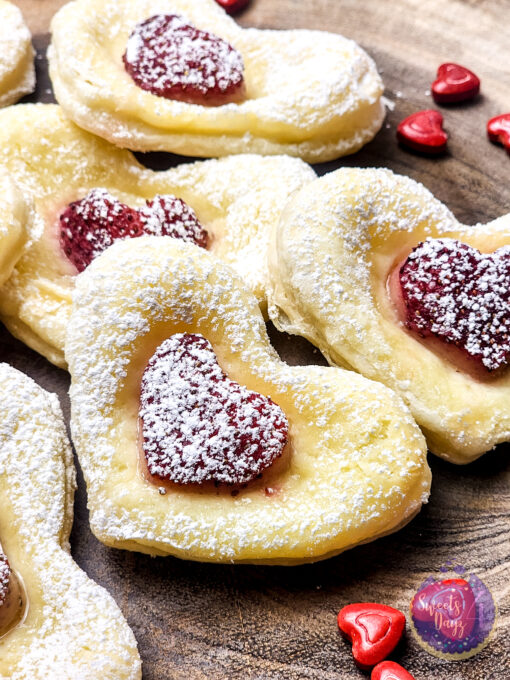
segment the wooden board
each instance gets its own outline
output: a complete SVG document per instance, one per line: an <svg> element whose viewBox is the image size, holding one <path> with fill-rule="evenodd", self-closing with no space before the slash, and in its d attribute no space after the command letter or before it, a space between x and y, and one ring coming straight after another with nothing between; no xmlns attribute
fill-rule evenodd
<svg viewBox="0 0 510 680"><path fill-rule="evenodd" d="M72 542L73 556L89 575L112 592L137 636L146 680L220 680L227 678L262 680L353 680L367 676L353 666L349 647L339 636L334 617L344 603L367 600L386 602L407 611L414 592L428 574L436 575L447 560L459 561L488 584L500 609L496 637L482 653L465 662L448 663L428 655L410 635L396 657L419 680L508 680L510 676L510 473L509 446L501 446L475 463L460 469L432 457L433 484L431 501L414 521L399 533L318 564L292 568L206 565L113 550L102 546L89 532L83 479L80 474ZM489 117L510 110L510 41L508 37L509 6L507 1L413 0L315 0L254 0L238 20L244 25L265 28L304 27L336 31L355 39L375 58L387 86L386 96L396 104L378 137L355 156L318 167L320 173L342 166L385 166L423 182L466 223L485 221L510 211L510 157L486 140L485 125ZM433 161L401 150L395 142L395 126L406 114L433 105L427 91L441 61L460 61L482 77L483 95L474 103L443 110L450 135L449 154ZM44 387L58 393L68 417L68 376L0 330L0 358L34 377ZM43 56L51 14L63 3L58 0L19 0ZM304 341L279 334L269 326L271 338L285 360L291 363L320 363L320 355ZM53 101L44 59L38 59L38 92L29 100ZM146 158L153 166L174 165L183 159L160 154Z"/></svg>

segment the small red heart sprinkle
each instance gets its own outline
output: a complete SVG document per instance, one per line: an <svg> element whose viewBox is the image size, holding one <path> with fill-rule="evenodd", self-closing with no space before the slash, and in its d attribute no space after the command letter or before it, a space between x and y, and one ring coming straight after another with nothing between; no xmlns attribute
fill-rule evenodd
<svg viewBox="0 0 510 680"><path fill-rule="evenodd" d="M510 152L510 113L499 115L489 120L487 124L487 130L489 138L491 142L500 144L504 146L509 154Z"/></svg>
<svg viewBox="0 0 510 680"><path fill-rule="evenodd" d="M423 110L415 113L407 117L398 125L397 132L397 137L400 142L412 149L423 153L432 154L439 154L445 151L448 138L448 136L442 128L443 118L439 112L434 110Z"/></svg>
<svg viewBox="0 0 510 680"><path fill-rule="evenodd" d="M474 98L479 93L480 87L480 80L472 71L460 65L453 63L444 63L439 68L437 74L437 78L432 85L432 94L435 101L440 104L445 104L461 102Z"/></svg>
<svg viewBox="0 0 510 680"><path fill-rule="evenodd" d="M448 343L454 344L490 371L499 369L510 361L510 246L505 246L492 253L485 254L470 246L453 239L428 239L415 247L400 270L400 286L406 310L405 323L408 329L423 337L434 336Z"/></svg>
<svg viewBox="0 0 510 680"><path fill-rule="evenodd" d="M202 105L218 105L240 99L244 93L244 65L240 53L224 40L215 35L200 30L188 24L182 17L174 15L155 15L136 26L128 39L126 51L122 57L127 72L139 87L157 96Z"/></svg>
<svg viewBox="0 0 510 680"><path fill-rule="evenodd" d="M343 634L352 642L352 653L357 664L364 670L374 666L383 660L393 651L403 635L406 621L404 615L399 611L391 607L375 603L358 603L346 606L338 613L338 625Z"/></svg>
<svg viewBox="0 0 510 680"><path fill-rule="evenodd" d="M0 608L4 603L8 593L11 570L6 556L0 551Z"/></svg>
<svg viewBox="0 0 510 680"><path fill-rule="evenodd" d="M180 199L173 196L157 196L147 201L144 207L137 209L132 208L122 203L101 187L93 190L82 199L70 204L60 216L60 245L68 258L81 273L92 260L117 240L138 237L144 235L169 236L193 243L201 247L207 247L207 233L200 224L193 210Z"/></svg>
<svg viewBox="0 0 510 680"><path fill-rule="evenodd" d="M209 481L228 484L243 484L254 480L282 454L288 436L288 422L280 407L269 398L248 389L229 379L221 370L211 344L201 335L183 333L171 336L160 345L147 364L142 378L139 415L142 425L143 447L149 473L153 476L181 484L198 484Z"/></svg>
<svg viewBox="0 0 510 680"><path fill-rule="evenodd" d="M247 6L250 0L216 0L217 4L218 4L229 14L234 14L240 11Z"/></svg>
<svg viewBox="0 0 510 680"><path fill-rule="evenodd" d="M376 666L372 671L371 680L415 680L413 676L400 665L391 661L384 661Z"/></svg>

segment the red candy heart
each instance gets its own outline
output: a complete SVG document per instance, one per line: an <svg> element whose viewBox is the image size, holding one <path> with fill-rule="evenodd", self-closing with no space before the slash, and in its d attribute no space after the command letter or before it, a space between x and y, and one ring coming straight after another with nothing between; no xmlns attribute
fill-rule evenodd
<svg viewBox="0 0 510 680"><path fill-rule="evenodd" d="M503 247L493 253L483 254L474 248L453 239L439 239L428 239L413 250L400 270L400 285L405 308L407 328L423 337L434 336L444 341L455 345L490 371L497 370L510 361L510 246Z"/></svg>
<svg viewBox="0 0 510 680"><path fill-rule="evenodd" d="M445 637L452 640L462 640L470 635L476 622L476 608L474 595L469 583L463 579L449 579L430 584L418 592L413 599L411 606L413 617L418 620L428 623L434 623L435 628Z"/></svg>
<svg viewBox="0 0 510 680"><path fill-rule="evenodd" d="M227 13L232 14L236 13L244 8L251 0L216 0L217 4L219 4Z"/></svg>
<svg viewBox="0 0 510 680"><path fill-rule="evenodd" d="M371 673L371 680L414 680L414 677L400 665L391 661L384 661L376 666Z"/></svg>
<svg viewBox="0 0 510 680"><path fill-rule="evenodd" d="M403 144L414 150L429 154L439 154L445 151L448 138L446 132L442 129L443 117L438 111L432 110L425 110L414 113L403 120L397 127L397 138Z"/></svg>
<svg viewBox="0 0 510 680"><path fill-rule="evenodd" d="M499 115L489 120L487 127L488 136L491 142L500 144L504 146L509 154L510 152L510 113Z"/></svg>
<svg viewBox="0 0 510 680"><path fill-rule="evenodd" d="M184 333L173 335L162 343L149 361L142 378L139 416L142 424L143 447L149 473L153 476L181 484L203 483L209 481L228 484L243 484L254 480L280 456L287 441L288 423L282 411L273 401L230 380L221 370L211 345L202 335Z"/></svg>
<svg viewBox="0 0 510 680"><path fill-rule="evenodd" d="M104 189L93 189L85 198L70 204L60 216L61 229L60 234L60 243L63 251L79 272L83 271L92 260L117 240L148 235L169 236L191 242L201 247L207 247L207 233L199 223L193 210L183 201L172 196L157 196L140 209L131 208L121 203Z"/></svg>
<svg viewBox="0 0 510 680"><path fill-rule="evenodd" d="M241 98L244 92L243 63L241 55L228 43L215 35L199 30L185 22L184 18L174 15L155 15L136 26L129 38L123 60L127 72L139 87L161 97L180 100L190 103L206 105L219 105Z"/></svg>
<svg viewBox="0 0 510 680"><path fill-rule="evenodd" d="M0 550L0 608L4 603L8 593L11 570L6 556Z"/></svg>
<svg viewBox="0 0 510 680"><path fill-rule="evenodd" d="M474 98L479 93L480 87L480 80L472 71L460 65L453 63L445 63L440 66L437 73L437 78L432 85L432 94L435 101L440 104L445 104L461 102Z"/></svg>
<svg viewBox="0 0 510 680"><path fill-rule="evenodd" d="M383 660L393 651L400 640L405 628L405 616L399 611L391 607L375 603L359 603L346 606L338 613L338 625L343 634L352 642L352 652L355 660L361 668L366 669L376 665Z"/></svg>

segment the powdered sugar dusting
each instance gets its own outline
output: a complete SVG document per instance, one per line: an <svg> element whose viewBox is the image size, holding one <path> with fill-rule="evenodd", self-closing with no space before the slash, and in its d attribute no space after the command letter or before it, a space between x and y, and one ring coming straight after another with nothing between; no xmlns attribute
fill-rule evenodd
<svg viewBox="0 0 510 680"><path fill-rule="evenodd" d="M149 471L153 475L183 484L211 481L229 484L242 484L253 480L281 454L287 438L288 423L281 409L270 400L228 379L218 364L211 344L202 335L188 334L176 334L162 343L148 363L142 380L140 417L143 423L143 446Z"/></svg>
<svg viewBox="0 0 510 680"><path fill-rule="evenodd" d="M510 356L510 246L503 247L491 254L483 254L471 247L452 239L429 239L415 247L400 270L400 279L407 312L406 327L424 336L433 334L464 349L472 357L481 361L488 370L495 370L508 363Z"/></svg>
<svg viewBox="0 0 510 680"><path fill-rule="evenodd" d="M10 569L8 561L4 553L2 553L0 548L0 608L5 601L8 591L10 576Z"/></svg>
<svg viewBox="0 0 510 680"><path fill-rule="evenodd" d="M182 17L174 15L155 15L137 25L129 37L123 60L127 71L139 87L159 96L170 99L175 98L199 103L211 97L229 96L239 91L243 84L243 61L241 55L227 42L216 36L198 29L188 24Z"/></svg>
<svg viewBox="0 0 510 680"><path fill-rule="evenodd" d="M195 243L201 247L207 247L207 233L200 224L193 210L183 201L173 196L156 196L140 209L135 209L125 205L103 188L94 188L82 199L70 204L60 216L61 229L60 236L61 246L67 256L81 273L96 257L115 241L121 239L138 237L145 234L178 238Z"/></svg>

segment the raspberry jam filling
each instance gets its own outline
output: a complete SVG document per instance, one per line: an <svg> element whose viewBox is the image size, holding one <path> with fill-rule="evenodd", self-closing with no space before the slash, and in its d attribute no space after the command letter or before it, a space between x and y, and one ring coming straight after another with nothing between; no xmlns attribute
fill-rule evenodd
<svg viewBox="0 0 510 680"><path fill-rule="evenodd" d="M74 264L78 272L82 272L96 257L117 240L147 235L168 236L194 243L206 249L208 241L207 233L200 224L193 210L181 200L173 196L157 196L153 199L146 201L146 205L136 210L122 203L102 188L95 188L82 199L68 205L60 217L60 245L68 259Z"/></svg>
<svg viewBox="0 0 510 680"><path fill-rule="evenodd" d="M182 333L171 336L158 347L146 366L142 379L139 411L142 445L148 471L153 477L183 485L211 482L232 485L244 484L256 479L282 454L288 435L288 422L282 410L269 398L248 389L229 379L219 366L211 344L202 335Z"/></svg>
<svg viewBox="0 0 510 680"><path fill-rule="evenodd" d="M187 23L182 17L174 15L155 15L136 26L129 37L123 59L126 71L140 88L160 97L175 99L194 104L217 105L240 100L244 95L243 61L241 55L227 42L215 35L200 30Z"/></svg>
<svg viewBox="0 0 510 680"><path fill-rule="evenodd" d="M14 573L10 568L7 558L0 549L0 638L7 634L11 630L20 622L23 616L24 608L24 603L22 589L18 579Z"/></svg>
<svg viewBox="0 0 510 680"><path fill-rule="evenodd" d="M438 239L428 239L415 247L399 270L400 289L405 309L405 324L408 329L423 338L432 336L454 345L488 371L492 372L507 366L510 359L510 246L505 246L489 254L483 254L472 247L450 238Z"/></svg>

